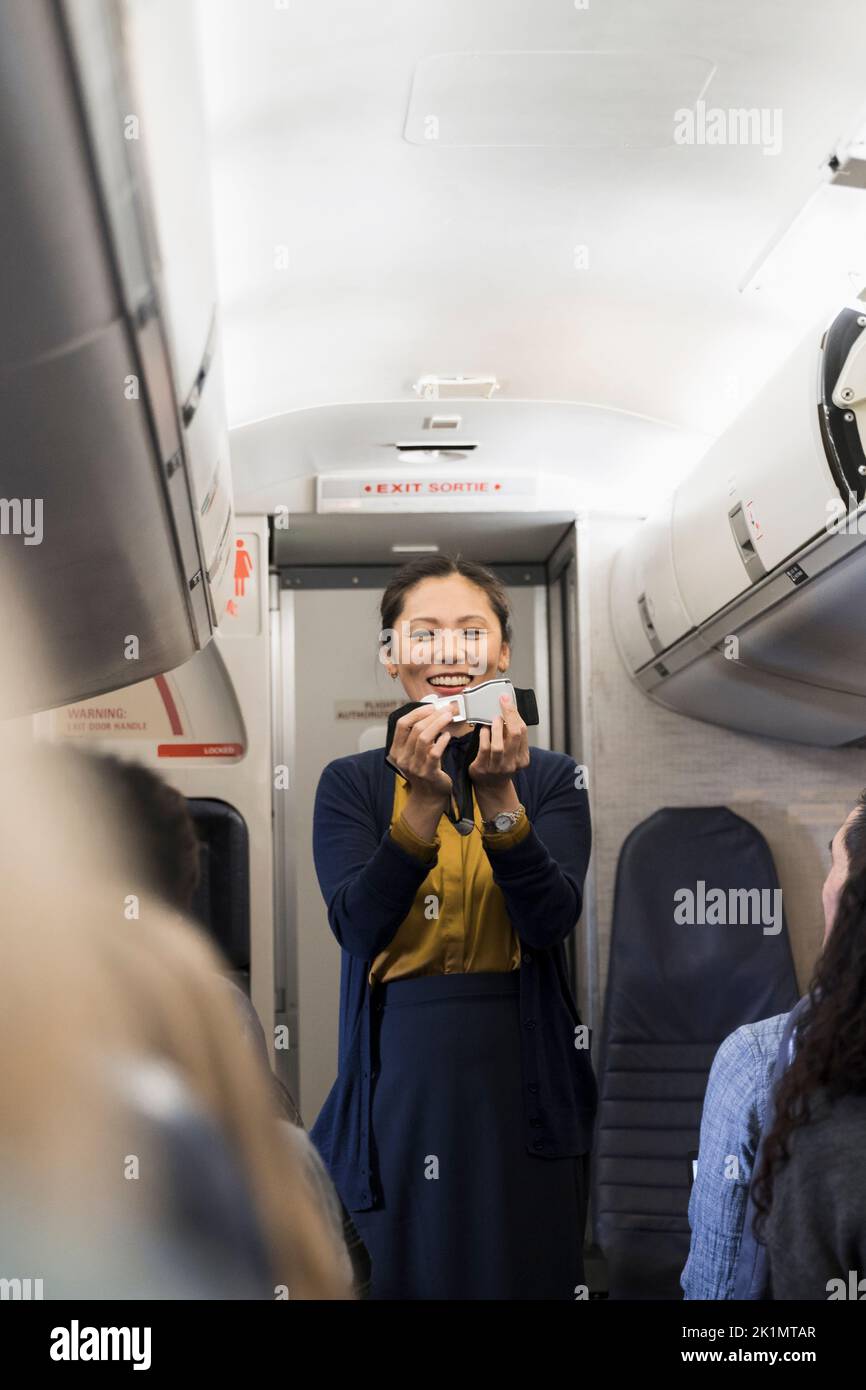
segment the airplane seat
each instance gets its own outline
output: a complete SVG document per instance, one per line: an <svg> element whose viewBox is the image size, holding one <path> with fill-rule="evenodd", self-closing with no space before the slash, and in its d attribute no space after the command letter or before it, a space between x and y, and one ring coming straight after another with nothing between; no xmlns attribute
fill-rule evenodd
<svg viewBox="0 0 866 1390"><path fill-rule="evenodd" d="M249 995L250 947L250 891L249 838L246 822L236 809L222 800L205 798L189 798L187 803L201 843L201 874L191 912L202 924L230 964L235 982Z"/></svg>
<svg viewBox="0 0 866 1390"><path fill-rule="evenodd" d="M691 1157L697 1153L703 1100L711 1064L721 1042L739 1026L791 1010L799 996L776 871L768 844L754 826L725 807L661 809L636 827L623 843L617 868L605 1010L599 1054L599 1107L593 1182L594 1237L606 1256L610 1298L682 1299L679 1277L689 1252L688 1204L691 1184ZM757 890L746 900L736 890Z"/></svg>

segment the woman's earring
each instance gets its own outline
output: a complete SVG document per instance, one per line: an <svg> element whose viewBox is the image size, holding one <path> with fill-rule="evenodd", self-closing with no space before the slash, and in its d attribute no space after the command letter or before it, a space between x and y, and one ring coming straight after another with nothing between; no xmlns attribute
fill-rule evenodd
<svg viewBox="0 0 866 1390"><path fill-rule="evenodd" d="M391 670L389 674L392 680L397 678L398 674L399 673L395 670Z"/></svg>

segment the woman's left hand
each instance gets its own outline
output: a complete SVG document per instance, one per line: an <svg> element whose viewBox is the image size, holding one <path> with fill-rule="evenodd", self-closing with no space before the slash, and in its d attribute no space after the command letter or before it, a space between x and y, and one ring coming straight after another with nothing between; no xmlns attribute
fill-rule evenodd
<svg viewBox="0 0 866 1390"><path fill-rule="evenodd" d="M469 768L469 775L476 787L487 790L505 789L515 771L530 765L527 727L508 696L500 696L502 715L498 716L491 727L481 726L479 752Z"/></svg>

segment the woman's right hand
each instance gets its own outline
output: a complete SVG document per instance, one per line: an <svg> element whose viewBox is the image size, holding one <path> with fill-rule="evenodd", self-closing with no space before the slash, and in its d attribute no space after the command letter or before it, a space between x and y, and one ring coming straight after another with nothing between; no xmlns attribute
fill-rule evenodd
<svg viewBox="0 0 866 1390"><path fill-rule="evenodd" d="M389 753L390 760L409 784L413 800L424 799L443 807L447 805L452 792L452 779L441 769L441 758L450 739L450 726L457 705L440 708L430 705L421 705L400 718L396 724L395 734Z"/></svg>

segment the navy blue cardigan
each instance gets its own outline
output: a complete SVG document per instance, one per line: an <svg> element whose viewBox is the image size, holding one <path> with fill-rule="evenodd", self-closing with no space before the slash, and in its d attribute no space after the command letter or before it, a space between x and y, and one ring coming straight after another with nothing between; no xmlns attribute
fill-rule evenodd
<svg viewBox="0 0 866 1390"><path fill-rule="evenodd" d="M530 821L530 833L512 848L489 851L488 858L521 946L520 1009L527 1149L542 1159L578 1155L591 1149L597 1093L588 1047L576 1046L579 1018L568 983L564 944L581 912L583 883L590 852L591 836L588 798L571 757L532 747L529 766L514 775L515 788ZM381 986L369 986L371 963L395 936L430 868L399 846L389 834L396 776L379 749L333 760L323 771L315 800L313 838L315 866L333 931L342 949L339 1026L338 1077L310 1133L348 1210L374 1208L381 1196L370 1143L371 1087L371 1011L377 1008Z"/></svg>

